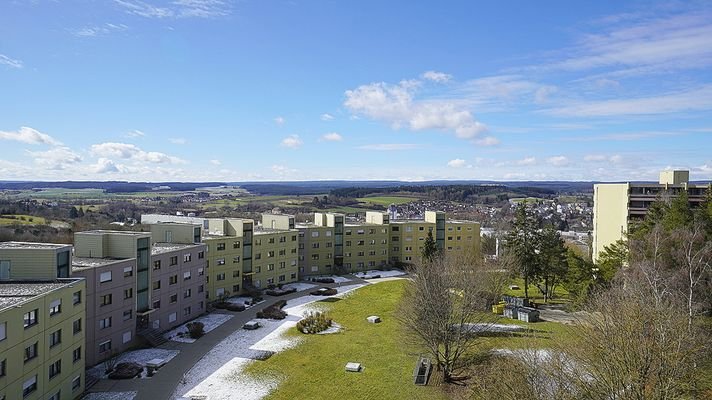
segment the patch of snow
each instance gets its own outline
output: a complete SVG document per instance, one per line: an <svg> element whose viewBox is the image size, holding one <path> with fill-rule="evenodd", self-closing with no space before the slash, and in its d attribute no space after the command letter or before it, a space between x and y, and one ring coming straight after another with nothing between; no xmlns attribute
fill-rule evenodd
<svg viewBox="0 0 712 400"><path fill-rule="evenodd" d="M391 270L387 271L379 270L371 270L364 272L360 272L353 274L357 277L361 278L370 277L378 275L382 278L395 277L405 275L406 273L402 271L398 270Z"/></svg>
<svg viewBox="0 0 712 400"><path fill-rule="evenodd" d="M343 329L344 328L340 325L334 322L333 321L331 326L325 330L317 333L318 334L320 335L325 334L332 334L337 333Z"/></svg>
<svg viewBox="0 0 712 400"><path fill-rule="evenodd" d="M133 362L141 366L145 367L146 363L154 359L160 359L167 363L177 355L179 354L179 350L170 350L154 348L143 349L125 352L119 355L117 363ZM87 375L101 379L105 379L109 376L105 372L105 366L103 362L87 370Z"/></svg>
<svg viewBox="0 0 712 400"><path fill-rule="evenodd" d="M218 327L233 317L233 315L225 314L212 313L197 318L188 322L200 322L204 324L204 332L207 333ZM174 329L163 334L164 338L178 342L191 343L195 342L197 340L189 337L187 323L174 328Z"/></svg>
<svg viewBox="0 0 712 400"><path fill-rule="evenodd" d="M310 277L312 278L318 279L320 278L329 278L333 279L334 283L343 283L350 282L353 280L344 276L336 275L322 275L318 276Z"/></svg>
<svg viewBox="0 0 712 400"><path fill-rule="evenodd" d="M294 328L296 325L297 321L291 320L287 320L277 327L271 332L249 348L253 350L273 352L280 352L296 346L301 342L301 338L293 336L288 336L284 335L288 330Z"/></svg>
<svg viewBox="0 0 712 400"><path fill-rule="evenodd" d="M296 283L291 283L283 285L283 288L289 289L294 288L299 292L311 289L317 287L317 285L308 283L298 282L294 282Z"/></svg>
<svg viewBox="0 0 712 400"><path fill-rule="evenodd" d="M212 373L212 374L185 393L182 397L189 398L192 396L205 396L209 400L259 400L266 396L279 385L279 380L264 378L259 380L242 373L247 366L255 361L250 359L238 357L234 357Z"/></svg>
<svg viewBox="0 0 712 400"><path fill-rule="evenodd" d="M132 391L130 392L100 392L88 393L86 396L82 397L82 400L133 400L136 396L138 392Z"/></svg>
<svg viewBox="0 0 712 400"><path fill-rule="evenodd" d="M517 325L499 324L477 323L466 323L462 326L467 330L473 332L491 332L496 333L515 332L519 332L524 331L527 329L525 326Z"/></svg>

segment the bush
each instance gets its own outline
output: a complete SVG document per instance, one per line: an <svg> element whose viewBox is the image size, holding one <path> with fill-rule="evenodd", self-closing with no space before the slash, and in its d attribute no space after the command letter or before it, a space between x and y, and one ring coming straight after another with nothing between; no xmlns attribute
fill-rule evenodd
<svg viewBox="0 0 712 400"><path fill-rule="evenodd" d="M190 322L186 324L186 328L188 329L189 336L193 339L197 339L201 337L205 334L204 328L204 324L201 322Z"/></svg>
<svg viewBox="0 0 712 400"><path fill-rule="evenodd" d="M233 304L231 303L225 308L229 311L237 312L241 312L245 310L245 305L241 304Z"/></svg>
<svg viewBox="0 0 712 400"><path fill-rule="evenodd" d="M333 323L332 319L328 317L325 313L319 312L309 312L305 314L303 319L298 322L296 326L299 331L306 334L315 334L323 331L329 328Z"/></svg>
<svg viewBox="0 0 712 400"><path fill-rule="evenodd" d="M339 292L336 289L332 288L323 288L318 290L310 292L311 295L322 296L328 296L335 295Z"/></svg>
<svg viewBox="0 0 712 400"><path fill-rule="evenodd" d="M129 362L127 363L120 363L116 365L112 373L110 373L108 377L111 379L131 379L137 376L142 372L143 368L142 366L136 363Z"/></svg>
<svg viewBox="0 0 712 400"><path fill-rule="evenodd" d="M286 300L279 300L279 301L257 313L257 318L261 318L274 319L281 320L286 318L287 313L281 309L286 305Z"/></svg>

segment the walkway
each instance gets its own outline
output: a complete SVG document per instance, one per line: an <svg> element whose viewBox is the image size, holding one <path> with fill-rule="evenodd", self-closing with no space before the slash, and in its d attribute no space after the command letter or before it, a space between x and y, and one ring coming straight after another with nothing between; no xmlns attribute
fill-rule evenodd
<svg viewBox="0 0 712 400"><path fill-rule="evenodd" d="M290 300L305 296L314 288L278 297L264 295L265 302L241 312L233 312L218 310L213 312L230 314L234 316L230 319L198 340L193 343L186 343L170 341L158 347L162 349L177 350L181 352L164 366L150 379L113 380L103 379L96 383L88 392L139 392L134 400L169 400L180 381L195 364L216 345L236 331L242 329L244 323L255 318L257 312L273 304L279 300ZM352 276L348 276L353 281L342 284L314 284L326 287L336 287L369 282Z"/></svg>

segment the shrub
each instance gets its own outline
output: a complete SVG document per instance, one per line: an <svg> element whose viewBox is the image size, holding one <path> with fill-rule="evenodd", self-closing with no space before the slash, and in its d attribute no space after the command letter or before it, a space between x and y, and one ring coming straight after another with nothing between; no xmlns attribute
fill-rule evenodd
<svg viewBox="0 0 712 400"><path fill-rule="evenodd" d="M204 328L204 324L201 322L190 322L186 324L186 328L188 329L189 336L194 339L197 339L201 337L205 334Z"/></svg>
<svg viewBox="0 0 712 400"><path fill-rule="evenodd" d="M281 320L287 317L287 313L281 309L286 305L286 300L279 300L279 301L257 313L257 318L277 319Z"/></svg>
<svg viewBox="0 0 712 400"><path fill-rule="evenodd" d="M298 322L296 326L299 331L306 334L315 334L323 331L329 328L333 323L332 319L328 317L325 313L319 312L306 312L303 319Z"/></svg>

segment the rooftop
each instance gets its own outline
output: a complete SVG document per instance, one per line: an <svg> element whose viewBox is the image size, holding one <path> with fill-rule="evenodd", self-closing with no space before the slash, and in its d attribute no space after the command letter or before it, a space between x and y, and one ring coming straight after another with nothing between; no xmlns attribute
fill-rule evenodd
<svg viewBox="0 0 712 400"><path fill-rule="evenodd" d="M6 242L0 242L0 249L59 249L72 246L69 244L42 243L28 242L21 242L10 241Z"/></svg>
<svg viewBox="0 0 712 400"><path fill-rule="evenodd" d="M149 232L127 231L110 230L91 230L78 232L76 234L100 235L109 234L116 235L137 236L149 236L152 234Z"/></svg>
<svg viewBox="0 0 712 400"><path fill-rule="evenodd" d="M264 234L277 233L285 233L294 232L294 230L284 229L280 229L266 228L261 226L257 226L253 231L253 234L256 235Z"/></svg>
<svg viewBox="0 0 712 400"><path fill-rule="evenodd" d="M0 281L0 310L6 309L50 292L72 284L82 279L63 279L61 280L25 281L19 281L15 280L7 281Z"/></svg>
<svg viewBox="0 0 712 400"><path fill-rule="evenodd" d="M79 270L98 267L112 264L129 260L132 260L132 258L114 258L108 257L104 258L88 257L72 257L72 270Z"/></svg>
<svg viewBox="0 0 712 400"><path fill-rule="evenodd" d="M166 243L160 242L153 244L151 254L155 255L177 251L197 246L201 244L195 244L173 243Z"/></svg>

